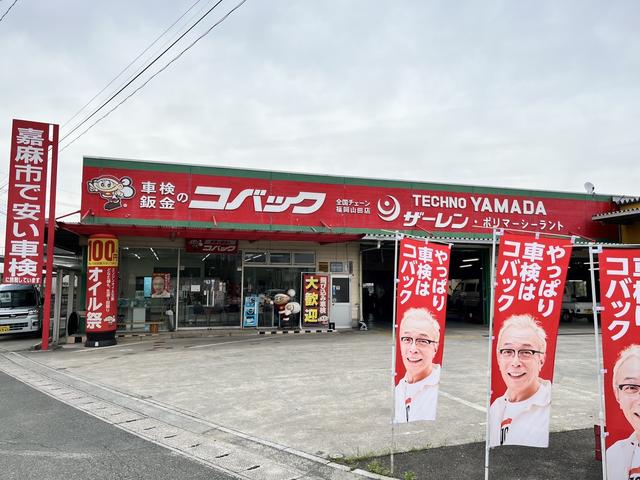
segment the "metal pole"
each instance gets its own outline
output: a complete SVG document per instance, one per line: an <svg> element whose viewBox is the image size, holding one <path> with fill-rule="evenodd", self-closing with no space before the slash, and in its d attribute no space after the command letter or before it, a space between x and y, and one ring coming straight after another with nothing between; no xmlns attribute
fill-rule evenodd
<svg viewBox="0 0 640 480"><path fill-rule="evenodd" d="M392 406L391 429L390 469L392 475L394 472L394 462L395 440L395 374L396 346L396 299L397 291L398 247L398 231L395 231L394 265L393 288L392 317L392 347L391 370L391 392Z"/></svg>
<svg viewBox="0 0 640 480"><path fill-rule="evenodd" d="M47 350L49 343L49 337L51 306L52 276L54 254L55 232L55 213L57 174L59 125L49 124L49 135L51 142L50 151L51 155L50 168L49 199L49 213L48 222L47 249L45 289L45 301L42 322L42 337L41 350Z"/></svg>
<svg viewBox="0 0 640 480"><path fill-rule="evenodd" d="M75 304L75 289L76 273L72 269L69 273L68 281L67 304L67 309L65 323L65 339L69 334L68 329L68 325L70 314L71 313L76 311Z"/></svg>
<svg viewBox="0 0 640 480"><path fill-rule="evenodd" d="M590 273L591 281L592 307L594 324L594 334L596 358L596 366L598 374L599 404L599 421L600 435L602 466L602 476L603 480L607 480L605 441L605 416L604 395L603 386L604 382L599 339L598 324L598 314L596 298L595 277L594 261L593 256L594 252L599 253L603 251L601 246L595 247L590 245L589 250Z"/></svg>
<svg viewBox="0 0 640 480"><path fill-rule="evenodd" d="M493 322L494 312L495 280L496 247L498 234L495 228L493 230L491 260L491 288L490 303L489 326L489 344L487 358L488 365L487 376L488 386L487 390L486 411L485 451L485 457L484 476L485 480L489 479L490 438L490 426L489 419L491 396L492 392L491 387L492 365L493 341Z"/></svg>
<svg viewBox="0 0 640 480"><path fill-rule="evenodd" d="M180 278L181 256L181 248L178 248L177 263L176 287L176 296L174 318L175 323L174 326L174 331L178 332L179 315L179 311L180 287Z"/></svg>
<svg viewBox="0 0 640 480"><path fill-rule="evenodd" d="M61 311L62 287L64 272L63 270L58 270L56 273L56 287L55 292L54 315L54 319L52 339L52 344L58 345L59 341L59 335L60 325Z"/></svg>

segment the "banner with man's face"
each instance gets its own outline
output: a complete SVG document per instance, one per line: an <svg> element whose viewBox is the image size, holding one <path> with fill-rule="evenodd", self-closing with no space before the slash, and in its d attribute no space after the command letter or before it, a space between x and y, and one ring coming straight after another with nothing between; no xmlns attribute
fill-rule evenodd
<svg viewBox="0 0 640 480"><path fill-rule="evenodd" d="M451 247L415 239L403 238L400 244L398 268L398 283L396 301L396 312L395 403L394 423L403 423L422 420L435 420L437 405L438 390L444 343L447 293Z"/></svg>
<svg viewBox="0 0 640 480"><path fill-rule="evenodd" d="M640 478L640 386L640 250L622 250L606 249L598 255L600 278L601 325L604 369L604 385L606 416L606 460L609 480L626 480Z"/></svg>
<svg viewBox="0 0 640 480"><path fill-rule="evenodd" d="M490 446L518 445L548 447L551 389L557 333L567 270L572 250L570 239L545 238L540 236L507 234L500 239L498 260L496 267L494 309L490 423Z"/></svg>

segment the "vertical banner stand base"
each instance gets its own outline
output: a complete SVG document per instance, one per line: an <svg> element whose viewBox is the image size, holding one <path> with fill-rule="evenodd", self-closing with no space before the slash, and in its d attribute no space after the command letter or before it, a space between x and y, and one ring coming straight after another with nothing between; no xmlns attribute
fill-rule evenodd
<svg viewBox="0 0 640 480"><path fill-rule="evenodd" d="M86 347L103 347L116 345L117 341L115 337L115 331L111 332L100 332L92 333L88 332L86 341L84 345Z"/></svg>

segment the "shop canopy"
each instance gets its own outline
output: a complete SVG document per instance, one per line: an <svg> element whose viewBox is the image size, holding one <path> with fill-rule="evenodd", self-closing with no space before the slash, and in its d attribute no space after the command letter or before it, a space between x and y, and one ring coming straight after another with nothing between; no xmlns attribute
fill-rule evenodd
<svg viewBox="0 0 640 480"><path fill-rule="evenodd" d="M93 224L57 222L58 227L81 236L87 237L96 234L111 234L118 237L125 236L165 238L186 238L257 241L265 240L276 241L308 241L322 244L358 241L363 238L363 234L333 232L326 228L321 231L250 230L215 228L199 228L159 225L137 225Z"/></svg>

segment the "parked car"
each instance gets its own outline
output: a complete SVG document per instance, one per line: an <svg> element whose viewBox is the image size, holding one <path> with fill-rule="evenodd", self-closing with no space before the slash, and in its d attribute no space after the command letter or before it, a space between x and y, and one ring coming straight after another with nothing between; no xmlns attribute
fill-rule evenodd
<svg viewBox="0 0 640 480"><path fill-rule="evenodd" d="M0 334L6 334L30 332L37 332L41 331L42 309L42 303L40 293L35 286L28 285L0 284Z"/></svg>

